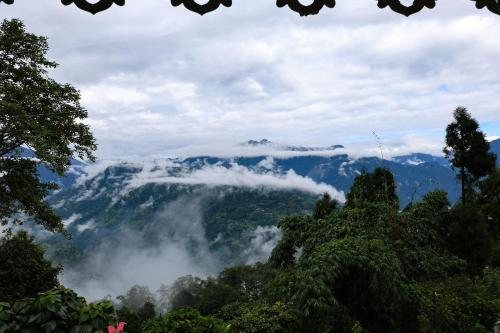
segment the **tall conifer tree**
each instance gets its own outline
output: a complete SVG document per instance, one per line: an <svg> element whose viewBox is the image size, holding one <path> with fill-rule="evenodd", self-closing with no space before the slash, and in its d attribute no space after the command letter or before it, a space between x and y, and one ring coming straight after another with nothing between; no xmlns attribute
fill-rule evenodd
<svg viewBox="0 0 500 333"><path fill-rule="evenodd" d="M465 207L467 203L467 192L472 191L474 185L480 178L489 174L495 170L495 164L496 158L495 154L491 153L489 143L486 141L484 133L480 130L477 122L464 107L459 107L453 112L454 121L447 126L446 133L446 145L443 150L447 159L449 159L453 167L459 170L457 177L461 183L462 199L462 203Z"/></svg>

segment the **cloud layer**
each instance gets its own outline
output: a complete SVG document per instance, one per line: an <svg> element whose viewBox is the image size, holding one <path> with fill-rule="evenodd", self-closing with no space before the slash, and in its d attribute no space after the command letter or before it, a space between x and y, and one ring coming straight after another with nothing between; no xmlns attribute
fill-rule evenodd
<svg viewBox="0 0 500 333"><path fill-rule="evenodd" d="M100 144L99 155L103 157L161 154L165 151L189 145L232 143L263 137L279 142L308 145L344 144L348 146L376 147L371 132L375 130L387 145L401 150L411 148L432 152L440 151L444 129L457 105L467 105L490 136L499 135L500 114L495 103L500 86L500 68L497 64L500 52L495 31L500 30L499 18L485 10L478 12L471 1L441 0L435 10L425 10L408 19L388 10L380 10L372 0L340 1L335 9L322 11L318 16L301 17L286 8L278 9L272 0L236 1L233 6L201 17L180 7L174 8L166 1L128 1L125 7L116 7L94 16L56 1L44 2L26 1L2 7L0 17L21 17L31 31L50 36L51 54L62 66L53 73L59 80L71 82L82 90L83 101L90 114L89 122Z"/></svg>
<svg viewBox="0 0 500 333"><path fill-rule="evenodd" d="M131 180L129 184L132 188L138 187L150 183L154 183L159 184L163 183L216 186L220 185L253 188L259 188L264 187L281 190L299 190L315 194L328 193L334 198L341 202L345 201L344 193L325 183L317 183L310 178L297 175L292 169L283 174L277 174L271 171L259 173L234 163L229 167L225 167L220 165L207 165L200 169L191 171L177 176L171 176L159 173L158 170L150 172L143 172Z"/></svg>
<svg viewBox="0 0 500 333"><path fill-rule="evenodd" d="M84 195L73 199L77 201L93 196L99 196L98 184L103 172L110 166L125 166L132 167L141 171L131 173L123 186L119 188L117 199L133 190L148 184L175 184L242 187L251 189L268 188L278 190L296 190L316 194L329 193L332 197L341 202L345 202L345 194L332 186L324 183L318 183L310 178L299 175L291 169L283 173L272 169L272 158L263 159L258 171L235 163L230 163L226 165L219 163L212 165L207 164L195 169L176 160L160 160L137 163L113 162L108 160L99 162L88 167L89 172L83 174L76 182L80 185L91 179L89 186ZM70 224L76 220L78 216L69 218L65 223Z"/></svg>

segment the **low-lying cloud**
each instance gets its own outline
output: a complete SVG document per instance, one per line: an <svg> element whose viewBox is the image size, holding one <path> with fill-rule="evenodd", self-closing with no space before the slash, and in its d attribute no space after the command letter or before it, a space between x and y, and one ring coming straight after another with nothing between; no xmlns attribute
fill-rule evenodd
<svg viewBox="0 0 500 333"><path fill-rule="evenodd" d="M274 248L278 243L282 236L282 232L278 227L274 226L259 226L252 232L250 244L247 250L245 251L244 256L246 256L246 260L247 264L253 264L257 262L265 262L270 257L271 253Z"/></svg>
<svg viewBox="0 0 500 333"><path fill-rule="evenodd" d="M127 228L120 229L102 240L102 244L93 250L87 260L75 266L65 269L61 278L61 282L92 301L110 295L114 297L123 294L135 284L147 286L153 291L157 290L162 285L171 283L181 276L189 274L202 277L216 273L223 267L217 255L210 251L208 245L202 223L203 219L199 198L180 197L172 202L168 203L147 225L145 230L140 231ZM93 222L89 221L86 225Z"/></svg>
<svg viewBox="0 0 500 333"><path fill-rule="evenodd" d="M224 262L225 249L212 250L209 243L221 241L220 236L210 242L206 237L203 220L203 201L206 195L210 195L210 191L200 191L195 195L184 195L166 204L145 226L143 230L136 230L129 227L120 228L102 239L100 246L94 248L86 260L78 264L66 267L60 277L62 283L78 292L89 300L97 300L109 296L114 297L125 294L128 289L135 285L147 286L153 293L164 285L170 285L179 277L189 275L203 277L216 275L228 264ZM231 255L243 263L252 264L258 262L265 262L281 237L281 231L275 226L258 226L255 230L248 232L249 246L243 253ZM96 228L92 219L80 226Z"/></svg>
<svg viewBox="0 0 500 333"><path fill-rule="evenodd" d="M280 190L297 190L315 194L328 193L335 199L341 202L345 202L345 196L343 192L336 189L332 186L324 183L318 183L308 177L304 177L297 174L291 169L284 173L278 173L271 171L267 171L257 172L251 169L232 162L229 167L221 165L206 165L199 169L189 170L175 176L168 173L168 169L160 169L155 167L151 169L143 168L143 171L132 178L128 183L130 189L137 188L146 184L186 184L190 185L227 186L233 186L253 189L260 188L268 188Z"/></svg>

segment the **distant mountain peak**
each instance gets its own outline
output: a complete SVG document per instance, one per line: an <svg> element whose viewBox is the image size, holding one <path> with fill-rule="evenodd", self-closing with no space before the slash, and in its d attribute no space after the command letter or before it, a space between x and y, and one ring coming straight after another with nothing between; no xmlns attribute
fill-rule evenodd
<svg viewBox="0 0 500 333"><path fill-rule="evenodd" d="M272 144L272 142L267 139L263 139L259 141L257 140L250 140L246 143L249 145L256 146L261 145L265 145Z"/></svg>
<svg viewBox="0 0 500 333"><path fill-rule="evenodd" d="M297 146L289 145L274 143L267 139L255 140L251 140L247 141L245 145L256 147L257 146L270 146L278 150L293 151L305 152L312 151L329 151L344 148L344 145L333 145L326 147L315 147Z"/></svg>

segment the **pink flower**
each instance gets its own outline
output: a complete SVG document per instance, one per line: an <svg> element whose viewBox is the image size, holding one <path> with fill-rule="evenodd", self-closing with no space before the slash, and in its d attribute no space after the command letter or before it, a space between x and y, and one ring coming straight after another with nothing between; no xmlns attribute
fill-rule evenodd
<svg viewBox="0 0 500 333"><path fill-rule="evenodd" d="M124 330L124 325L127 323L123 322L119 322L117 328L117 332L123 332Z"/></svg>
<svg viewBox="0 0 500 333"><path fill-rule="evenodd" d="M114 326L110 325L108 327L108 333L124 332L124 325L127 323L123 322L118 322L116 329Z"/></svg>

